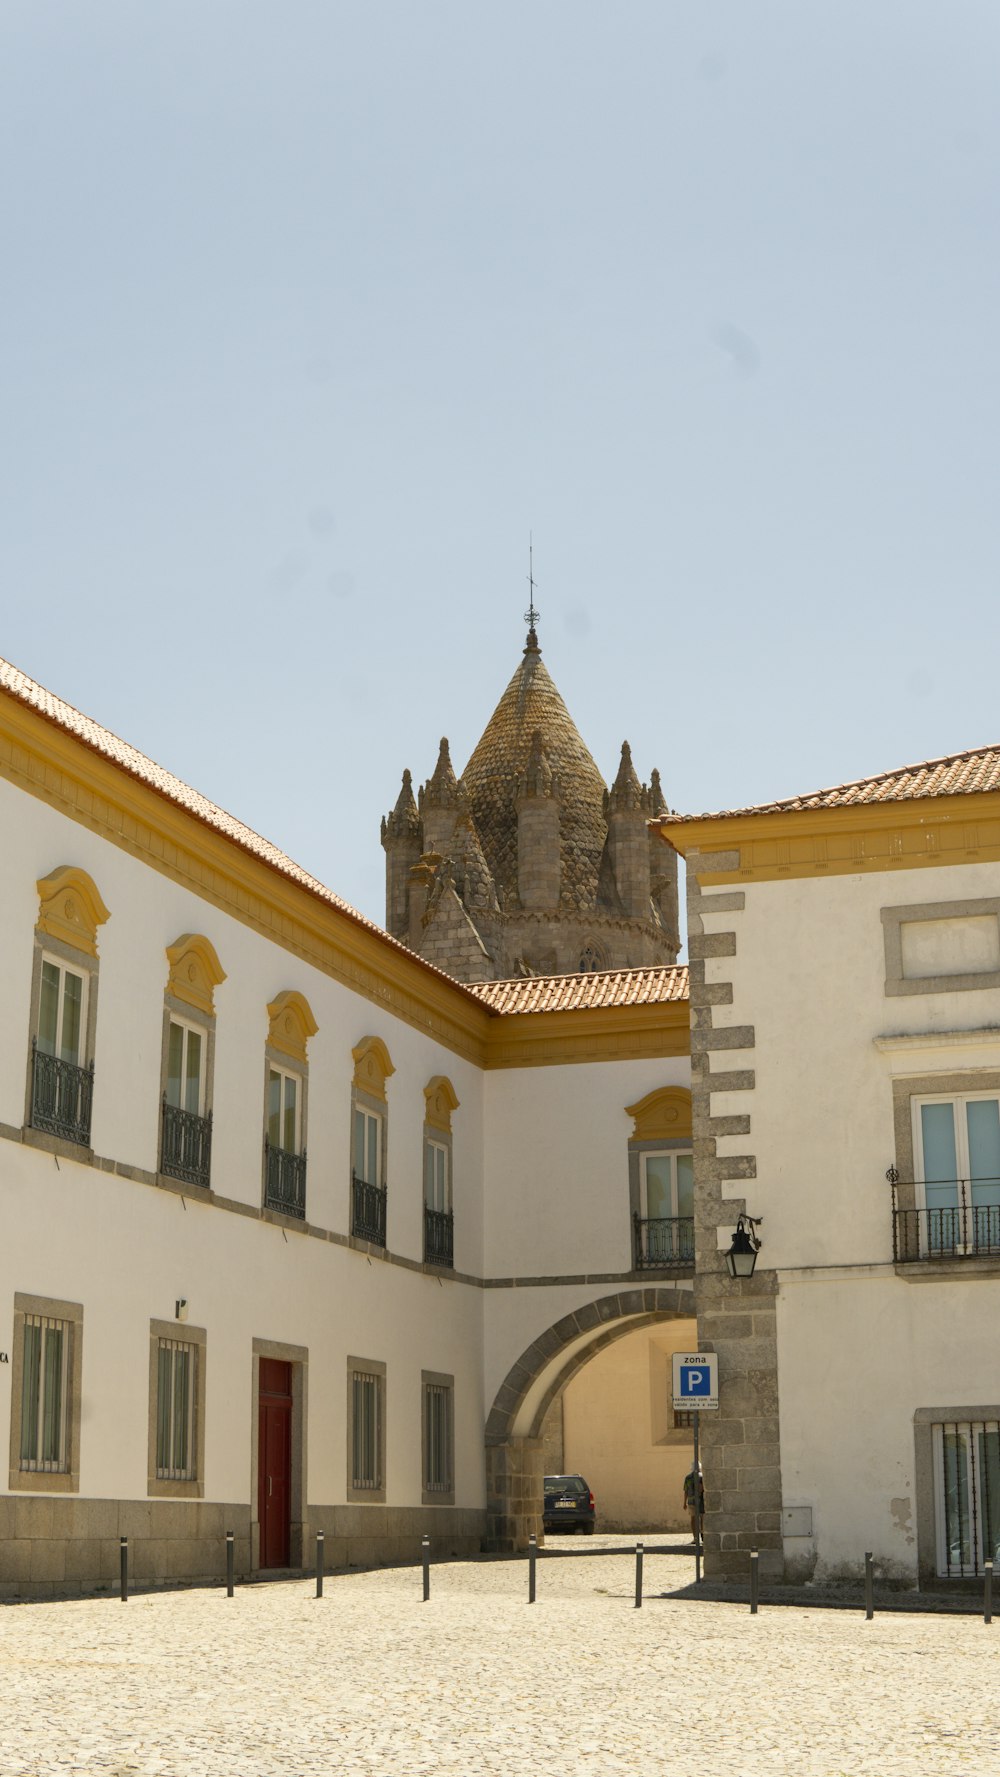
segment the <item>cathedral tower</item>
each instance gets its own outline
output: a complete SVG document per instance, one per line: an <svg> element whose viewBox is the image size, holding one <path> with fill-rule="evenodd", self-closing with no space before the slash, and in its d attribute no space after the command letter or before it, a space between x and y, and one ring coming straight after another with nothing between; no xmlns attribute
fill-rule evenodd
<svg viewBox="0 0 1000 1777"><path fill-rule="evenodd" d="M639 782L626 741L615 781L609 791L544 664L532 620L523 656L460 777L456 777L444 739L434 771L414 800L409 771L393 811L381 824L386 856L386 923L391 934L462 981L669 964L678 954L676 857L649 829L648 821L666 809L657 772L648 787Z"/></svg>

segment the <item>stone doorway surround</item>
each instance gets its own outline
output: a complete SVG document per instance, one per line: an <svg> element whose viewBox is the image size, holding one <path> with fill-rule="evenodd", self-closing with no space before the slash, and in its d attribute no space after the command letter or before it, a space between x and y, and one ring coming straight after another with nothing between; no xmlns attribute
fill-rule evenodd
<svg viewBox="0 0 1000 1777"><path fill-rule="evenodd" d="M486 1421L487 1550L508 1553L524 1550L532 1533L542 1542L542 1505L544 1457L541 1429L548 1407L569 1381L598 1351L639 1327L668 1319L693 1319L695 1311L693 1289L676 1285L629 1288L578 1307L538 1335L510 1368L499 1389Z"/></svg>

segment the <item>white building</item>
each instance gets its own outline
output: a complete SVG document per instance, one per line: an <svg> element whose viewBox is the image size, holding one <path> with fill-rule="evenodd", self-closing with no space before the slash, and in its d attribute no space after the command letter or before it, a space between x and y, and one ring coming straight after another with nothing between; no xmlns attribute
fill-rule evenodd
<svg viewBox="0 0 1000 1777"><path fill-rule="evenodd" d="M0 1422L9 1424L9 1483L0 1493L0 1593L21 1596L113 1584L123 1534L138 1582L220 1575L231 1528L240 1572L301 1567L323 1529L330 1563L413 1557L426 1531L439 1551L519 1547L540 1523L541 1477L557 1402L565 1401L563 1445L608 1490L642 1474L641 1509L677 1521L691 1432L667 1408L671 1350L717 1350L722 1404L704 1423L707 1571L743 1577L752 1546L771 1572L804 1579L857 1573L866 1549L903 1584L973 1580L999 1545L1000 1377L990 1330L1000 1296L1000 750L984 750L765 808L657 823L688 863L690 977L675 964L461 985L361 917L274 848L95 724L0 663L0 979L6 1016L0 1024ZM740 1214L764 1219L754 1276L731 1280L724 1257Z"/></svg>
<svg viewBox="0 0 1000 1777"><path fill-rule="evenodd" d="M1000 1314L1000 749L990 747L760 808L663 823L688 865L696 1205L696 1293L701 1340L720 1353L720 1412L705 1419L709 1568L716 1573L745 1573L748 1548L759 1547L762 1565L798 1578L857 1575L868 1549L886 1576L927 1585L981 1575L984 1560L1000 1557L1000 1352L994 1330ZM740 1211L763 1219L761 1253L752 1279L730 1282L722 1258Z"/></svg>
<svg viewBox="0 0 1000 1777"><path fill-rule="evenodd" d="M0 1497L0 1591L23 1597L114 1582L120 1536L128 1535L137 1582L220 1574L232 1528L239 1572L302 1566L320 1529L332 1562L413 1556L425 1531L440 1551L515 1546L539 1520L542 1422L552 1401L593 1352L654 1321L694 1331L690 1248L655 1225L683 1222L676 1184L691 1146L686 971L672 966L463 987L411 953L242 825L5 663L0 666L0 968L5 1016L0 1026L0 1421L9 1423L9 1480ZM690 1438L661 1415L654 1435L681 1464Z"/></svg>

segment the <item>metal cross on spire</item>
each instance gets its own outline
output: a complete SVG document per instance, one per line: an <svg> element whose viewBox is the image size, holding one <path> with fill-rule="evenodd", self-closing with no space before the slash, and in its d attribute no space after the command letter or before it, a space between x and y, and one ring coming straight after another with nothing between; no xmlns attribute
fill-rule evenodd
<svg viewBox="0 0 1000 1777"><path fill-rule="evenodd" d="M534 597L535 583L533 575L533 536L529 532L529 583L530 595L529 610L524 613L524 620L529 626L529 642L537 643L536 630L536 625L540 617L540 612L534 605Z"/></svg>

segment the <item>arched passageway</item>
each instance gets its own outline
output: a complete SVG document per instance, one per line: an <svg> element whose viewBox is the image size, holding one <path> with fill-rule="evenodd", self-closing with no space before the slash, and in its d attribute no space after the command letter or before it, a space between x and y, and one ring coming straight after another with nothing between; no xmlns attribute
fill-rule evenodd
<svg viewBox="0 0 1000 1777"><path fill-rule="evenodd" d="M544 1460L541 1437L542 1422L552 1401L585 1364L599 1351L641 1326L671 1319L694 1319L694 1305L691 1287L668 1286L628 1289L581 1306L538 1335L510 1368L498 1390L486 1421L487 1548L500 1553L524 1549L531 1533L541 1537Z"/></svg>

